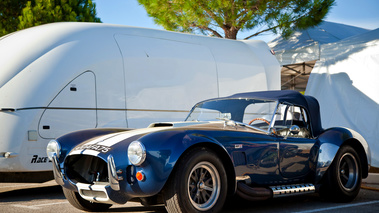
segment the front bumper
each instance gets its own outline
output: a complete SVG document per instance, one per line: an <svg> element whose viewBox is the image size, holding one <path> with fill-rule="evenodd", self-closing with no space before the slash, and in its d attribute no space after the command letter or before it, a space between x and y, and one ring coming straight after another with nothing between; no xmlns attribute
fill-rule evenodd
<svg viewBox="0 0 379 213"><path fill-rule="evenodd" d="M71 181L66 175L58 162L56 155L53 158L53 170L55 179L58 184L70 190L77 191L83 199L94 202L114 204L123 204L132 198L120 190L120 180L123 180L123 178L118 176L115 165L114 160L112 155L109 155L107 159L108 182L95 182L94 184L78 183L80 182L75 183Z"/></svg>

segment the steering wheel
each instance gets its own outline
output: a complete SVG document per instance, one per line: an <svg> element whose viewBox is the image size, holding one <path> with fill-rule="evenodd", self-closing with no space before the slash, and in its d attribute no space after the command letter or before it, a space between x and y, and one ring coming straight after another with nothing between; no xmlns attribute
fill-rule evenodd
<svg viewBox="0 0 379 213"><path fill-rule="evenodd" d="M263 118L254 118L256 119L252 119L249 123L250 126L251 124L252 123L257 120L258 120L266 122L270 127L270 122Z"/></svg>

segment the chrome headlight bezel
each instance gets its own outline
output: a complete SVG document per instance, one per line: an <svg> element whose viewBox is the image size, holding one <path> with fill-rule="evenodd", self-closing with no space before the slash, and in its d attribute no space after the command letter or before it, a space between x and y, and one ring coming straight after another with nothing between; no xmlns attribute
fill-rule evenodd
<svg viewBox="0 0 379 213"><path fill-rule="evenodd" d="M61 147L58 141L54 140L52 140L47 144L46 151L47 155L50 160L52 160L54 155L55 154L57 158L59 158L61 153Z"/></svg>
<svg viewBox="0 0 379 213"><path fill-rule="evenodd" d="M128 152L128 158L131 164L135 165L136 166L140 166L146 159L146 149L144 145L141 142L137 141L133 141L133 142L129 144L127 154Z"/></svg>

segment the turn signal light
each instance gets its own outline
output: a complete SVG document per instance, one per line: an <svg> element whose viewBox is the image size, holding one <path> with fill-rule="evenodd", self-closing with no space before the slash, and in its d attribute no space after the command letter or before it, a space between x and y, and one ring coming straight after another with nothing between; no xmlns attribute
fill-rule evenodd
<svg viewBox="0 0 379 213"><path fill-rule="evenodd" d="M137 172L136 175L136 179L139 181L143 181L145 179L145 175L141 172Z"/></svg>

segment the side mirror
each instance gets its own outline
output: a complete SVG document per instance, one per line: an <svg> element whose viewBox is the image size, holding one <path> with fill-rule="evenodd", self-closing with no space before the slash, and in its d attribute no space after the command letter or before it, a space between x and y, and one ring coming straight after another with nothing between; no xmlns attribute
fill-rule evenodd
<svg viewBox="0 0 379 213"><path fill-rule="evenodd" d="M291 134L296 135L298 135L300 132L300 127L296 125L292 125L294 126L291 126L289 130Z"/></svg>

